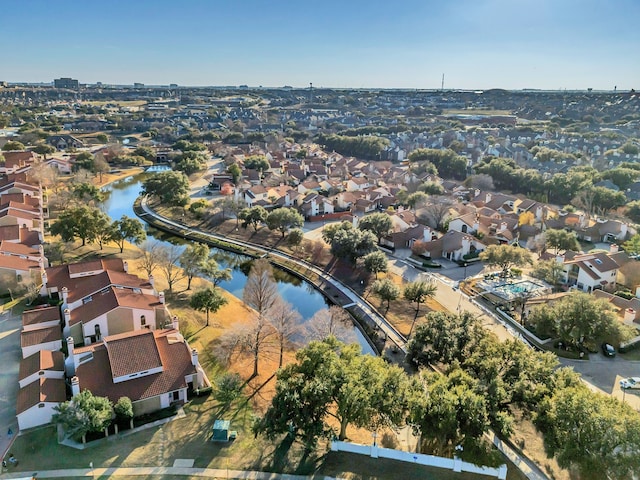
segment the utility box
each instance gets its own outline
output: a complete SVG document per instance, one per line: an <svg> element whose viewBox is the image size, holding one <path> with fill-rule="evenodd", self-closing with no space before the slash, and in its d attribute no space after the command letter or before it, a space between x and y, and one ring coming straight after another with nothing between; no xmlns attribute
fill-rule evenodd
<svg viewBox="0 0 640 480"><path fill-rule="evenodd" d="M226 420L216 420L214 423L211 441L216 442L228 442L230 439L230 421Z"/></svg>

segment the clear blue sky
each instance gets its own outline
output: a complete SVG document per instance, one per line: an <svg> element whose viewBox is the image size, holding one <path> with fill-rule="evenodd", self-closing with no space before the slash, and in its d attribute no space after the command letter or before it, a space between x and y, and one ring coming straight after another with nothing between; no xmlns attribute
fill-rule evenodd
<svg viewBox="0 0 640 480"><path fill-rule="evenodd" d="M301 86L354 87L439 88L443 72L446 88L469 88L614 89L640 88L640 0L223 0L76 0L2 0L0 8L1 81L49 82L60 76L77 78L82 82L200 85Z"/></svg>

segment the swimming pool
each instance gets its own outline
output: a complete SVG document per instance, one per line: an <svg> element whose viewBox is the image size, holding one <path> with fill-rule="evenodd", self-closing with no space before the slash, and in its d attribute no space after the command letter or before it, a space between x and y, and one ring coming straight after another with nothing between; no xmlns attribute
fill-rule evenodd
<svg viewBox="0 0 640 480"><path fill-rule="evenodd" d="M547 287L528 280L525 280L513 283L507 283L491 288L492 293L506 299L511 300L519 296L524 293L531 293L535 295L541 295L547 288Z"/></svg>

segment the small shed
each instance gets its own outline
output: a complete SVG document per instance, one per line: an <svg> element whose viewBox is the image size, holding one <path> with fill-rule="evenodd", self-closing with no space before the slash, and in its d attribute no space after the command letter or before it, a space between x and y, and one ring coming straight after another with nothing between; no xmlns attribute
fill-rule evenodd
<svg viewBox="0 0 640 480"><path fill-rule="evenodd" d="M215 420L213 427L213 431L211 441L228 442L229 438L230 421L226 420Z"/></svg>

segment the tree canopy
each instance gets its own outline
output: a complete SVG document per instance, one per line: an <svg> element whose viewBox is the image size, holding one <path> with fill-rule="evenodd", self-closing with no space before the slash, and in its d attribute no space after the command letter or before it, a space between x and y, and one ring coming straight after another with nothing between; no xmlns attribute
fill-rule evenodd
<svg viewBox="0 0 640 480"><path fill-rule="evenodd" d="M574 292L551 305L544 304L533 308L530 313L529 322L534 325L538 334L557 337L567 345L577 346L586 343L594 344L597 339L607 336L619 342L621 338L620 323L609 302L603 299L599 299L583 292Z"/></svg>
<svg viewBox="0 0 640 480"><path fill-rule="evenodd" d="M343 222L328 226L324 229L322 234L324 239L330 244L332 254L337 257L348 260L352 264L356 263L357 259L362 257L376 250L376 237L372 232L355 229L351 223L347 222Z"/></svg>
<svg viewBox="0 0 640 480"><path fill-rule="evenodd" d="M252 225L256 232L259 228L261 223L265 222L267 218L267 212L265 208L261 206L253 206L255 207L246 208L240 211L238 217L243 222L242 224L243 228L247 228L248 225Z"/></svg>
<svg viewBox="0 0 640 480"><path fill-rule="evenodd" d="M214 287L208 287L194 292L190 299L190 307L199 311L204 311L206 314L206 326L209 326L209 316L210 312L216 313L222 306L228 303L227 299Z"/></svg>
<svg viewBox="0 0 640 480"><path fill-rule="evenodd" d="M545 240L545 244L547 248L554 248L557 255L559 251L573 250L571 251L580 251L580 246L576 234L563 229L549 229L544 232Z"/></svg>
<svg viewBox="0 0 640 480"><path fill-rule="evenodd" d="M375 429L385 425L401 423L408 405L407 394L408 381L405 374L399 367L389 365L382 358L361 354L358 344L345 345L332 337L320 342L315 341L296 353L296 363L289 364L278 372L275 395L264 417L255 424L255 431L271 438L283 433L289 433L300 438L309 446L313 446L319 437L331 435L331 428L327 422L329 417L334 417L340 426L338 435L340 439L346 439L348 425Z"/></svg>
<svg viewBox="0 0 640 480"><path fill-rule="evenodd" d="M588 479L614 478L619 479L632 479L640 463L640 416L629 405L621 404L618 400L607 395L591 392L584 386L579 384L570 388L558 389L554 395L544 401L540 407L536 423L544 433L545 449L548 455L556 457L560 466L564 468L577 467L581 478Z"/></svg>
<svg viewBox="0 0 640 480"><path fill-rule="evenodd" d="M267 227L271 230L276 230L280 231L283 239L288 230L292 228L301 228L304 224L304 217L294 209L285 207L274 210L266 216L266 221Z"/></svg>
<svg viewBox="0 0 640 480"><path fill-rule="evenodd" d="M54 408L55 413L52 418L52 422L62 426L66 437L79 441L89 432L98 432L102 431L109 426L112 420L113 412L113 408L111 403L106 397L96 397L88 390L83 390L68 401L62 403Z"/></svg>
<svg viewBox="0 0 640 480"><path fill-rule="evenodd" d="M83 205L68 208L61 212L57 220L51 227L50 231L52 235L60 235L63 241L68 242L74 241L77 238L81 239L83 246L96 240L104 234L109 233L110 222L108 216L97 208Z"/></svg>
<svg viewBox="0 0 640 480"><path fill-rule="evenodd" d="M381 137L373 136L359 136L353 137L334 134L320 134L316 139L317 142L324 145L327 149L335 151L347 156L354 156L359 158L375 160L380 158L382 151L390 144L389 140Z"/></svg>
<svg viewBox="0 0 640 480"><path fill-rule="evenodd" d="M390 234L393 228L393 223L391 218L388 214L377 212L365 216L361 218L358 224L358 229L372 232L376 236L379 243L384 236Z"/></svg>
<svg viewBox="0 0 640 480"><path fill-rule="evenodd" d="M458 155L455 151L448 149L442 149L420 148L411 152L408 157L409 161L413 163L428 161L435 166L440 176L450 179L464 180L466 176L467 164L467 158Z"/></svg>
<svg viewBox="0 0 640 480"><path fill-rule="evenodd" d="M383 252L378 250L370 253L365 256L363 264L366 270L371 273L374 273L377 278L378 273L384 273L388 271L388 260L386 254Z"/></svg>
<svg viewBox="0 0 640 480"><path fill-rule="evenodd" d="M185 174L181 172L171 171L164 171L152 175L143 182L143 186L142 193L151 196L156 197L159 201L168 205L179 206L183 206L188 203L189 193L189 182Z"/></svg>
<svg viewBox="0 0 640 480"><path fill-rule="evenodd" d="M503 274L506 275L510 268L524 266L532 263L531 255L526 249L515 246L507 245L489 245L487 249L480 254L480 259L490 266L497 266L501 268Z"/></svg>

